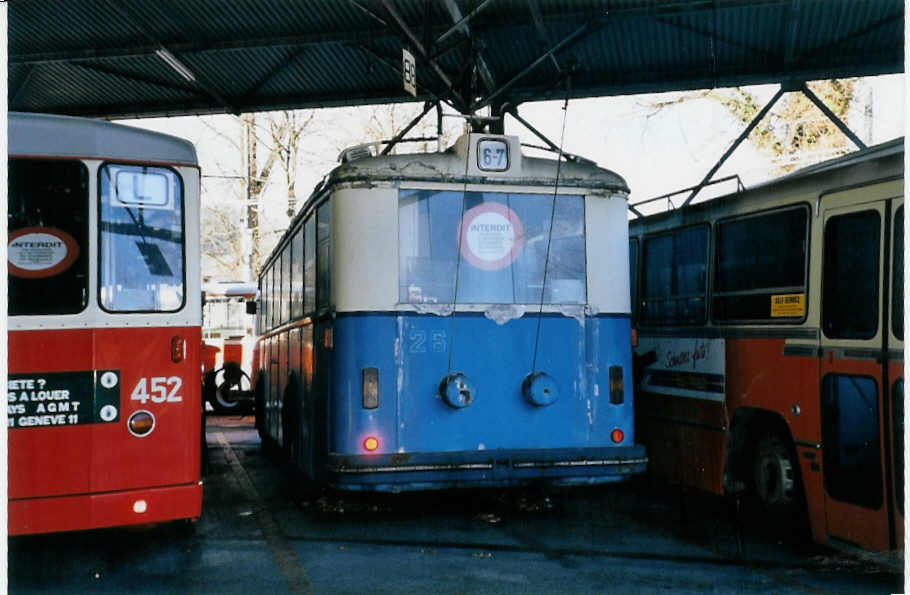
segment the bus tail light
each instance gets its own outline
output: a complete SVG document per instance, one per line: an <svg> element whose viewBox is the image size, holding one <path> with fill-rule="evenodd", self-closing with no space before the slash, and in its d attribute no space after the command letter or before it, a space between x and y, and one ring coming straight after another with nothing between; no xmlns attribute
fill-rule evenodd
<svg viewBox="0 0 910 595"><path fill-rule="evenodd" d="M623 381L623 370L621 366L612 366L609 368L610 400L610 404L621 404L624 402Z"/></svg>
<svg viewBox="0 0 910 595"><path fill-rule="evenodd" d="M379 442L377 438L372 436L369 436L364 440L363 445L364 449L369 452L373 452L377 450L379 446Z"/></svg>
<svg viewBox="0 0 910 595"><path fill-rule="evenodd" d="M613 442L618 444L622 442L624 438L624 434L621 429L615 428L611 434L611 438Z"/></svg>
<svg viewBox="0 0 910 595"><path fill-rule="evenodd" d="M176 335L171 338L171 360L175 363L180 363L185 358L185 342L181 336Z"/></svg>
<svg viewBox="0 0 910 595"><path fill-rule="evenodd" d="M332 350L334 345L333 330L332 328L325 328L323 335L323 345L326 350Z"/></svg>
<svg viewBox="0 0 910 595"><path fill-rule="evenodd" d="M378 386L378 368L372 367L362 369L362 405L364 409L376 409L379 403Z"/></svg>
<svg viewBox="0 0 910 595"><path fill-rule="evenodd" d="M155 419L153 414L147 411L141 410L131 414L128 420L128 429L134 436L143 437L149 434L155 428Z"/></svg>
<svg viewBox="0 0 910 595"><path fill-rule="evenodd" d="M137 500L133 503L133 511L138 514L144 514L147 510L147 502L141 499Z"/></svg>

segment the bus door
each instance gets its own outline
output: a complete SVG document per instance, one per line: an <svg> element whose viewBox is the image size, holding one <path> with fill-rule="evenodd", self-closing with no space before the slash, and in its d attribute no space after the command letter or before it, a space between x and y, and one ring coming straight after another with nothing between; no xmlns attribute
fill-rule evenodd
<svg viewBox="0 0 910 595"><path fill-rule="evenodd" d="M886 550L896 548L898 518L894 484L895 454L891 431L893 426L893 366L888 365L888 353L893 347L891 330L893 273L892 260L894 218L900 202L900 192L894 184L878 184L827 195L821 198L822 240L820 363L820 412L822 464L825 492L826 529L829 537L849 542L869 550Z"/></svg>

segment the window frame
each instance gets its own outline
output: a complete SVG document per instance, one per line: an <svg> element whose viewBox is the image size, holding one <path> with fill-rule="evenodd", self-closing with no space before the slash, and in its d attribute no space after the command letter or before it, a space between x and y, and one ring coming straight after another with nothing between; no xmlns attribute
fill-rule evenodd
<svg viewBox="0 0 910 595"><path fill-rule="evenodd" d="M639 257L640 266L639 291L639 301L642 305L647 299L644 292L647 275L645 258L646 244L650 240L692 229L702 228L706 230L707 236L705 244L705 282L702 297L704 301L704 312L699 321L688 321L674 320L666 322L656 322L646 319L639 310L638 323L643 327L680 326L691 327L706 326L711 319L710 306L710 299L712 283L712 272L713 228L708 220L659 231L642 236ZM680 299L678 298L665 298L669 299Z"/></svg>
<svg viewBox="0 0 910 595"><path fill-rule="evenodd" d="M808 317L810 305L809 284L809 273L811 258L812 206L805 202L798 202L747 213L720 218L713 222L711 244L711 262L709 315L712 325L757 325L772 326L784 324L789 325L799 325L805 323ZM732 292L717 292L716 287L720 255L718 243L718 227L728 223L761 217L796 209L803 209L806 215L804 240L806 247L803 262L803 283L801 292L804 296L805 309L802 317L798 318L789 317L742 319L737 318L719 319L714 308L715 297L727 297L759 295L779 293L798 293L792 290L796 287L774 287Z"/></svg>
<svg viewBox="0 0 910 595"><path fill-rule="evenodd" d="M83 238L86 244L79 247L81 254L69 267L75 267L79 259L84 256L84 272L85 280L81 287L85 292L80 307L62 313L58 312L50 313L46 312L38 313L10 313L10 306L8 302L6 314L10 318L14 318L34 316L74 316L84 313L88 308L91 302L91 243L92 239L91 226L91 208L94 198L90 190L90 171L84 160L78 159L59 158L47 159L41 157L21 156L15 156L9 155L7 161L7 209L9 205L9 187L11 180L9 174L12 162L25 162L44 165L77 164L80 171L80 175L85 184L85 189L82 199L84 199L84 228L82 238L74 238L77 242ZM7 296L8 300L12 297L10 290L10 279L11 273L7 272ZM7 229L7 242L9 242L9 234L11 230ZM61 271L57 274L62 274L68 271ZM73 233L65 232L72 237ZM12 233L24 228L18 228Z"/></svg>
<svg viewBox="0 0 910 595"><path fill-rule="evenodd" d="M97 254L96 271L97 275L96 286L96 300L99 307L103 312L114 315L129 314L151 314L170 315L178 313L184 310L188 304L187 287L187 240L188 232L186 222L186 197L184 180L176 168L166 165L147 163L124 162L113 160L107 160L99 164L97 172L97 182L95 202L97 209L96 221L97 225L96 248ZM179 187L180 195L181 255L181 268L182 300L178 308L170 310L112 310L105 307L102 301L102 269L104 261L102 252L102 216L102 176L105 169L108 165L115 165L131 167L155 168L171 171L176 178ZM113 185L113 177L109 175L111 179Z"/></svg>
<svg viewBox="0 0 910 595"><path fill-rule="evenodd" d="M833 214L822 222L822 235L821 242L822 252L820 261L821 275L820 306L819 320L821 333L827 340L842 341L872 341L883 331L882 303L884 298L882 294L882 277L887 271L882 262L882 255L883 229L886 223L881 212L873 206L872 208L861 208L865 205L859 205L857 209ZM874 214L877 222L876 253L874 295L872 302L875 310L875 326L872 333L863 335L857 334L846 335L842 334L829 334L825 324L828 320L826 311L830 311L830 307L826 307L827 283L827 268L829 255L827 247L828 237L828 227L835 219L856 218L867 214Z"/></svg>

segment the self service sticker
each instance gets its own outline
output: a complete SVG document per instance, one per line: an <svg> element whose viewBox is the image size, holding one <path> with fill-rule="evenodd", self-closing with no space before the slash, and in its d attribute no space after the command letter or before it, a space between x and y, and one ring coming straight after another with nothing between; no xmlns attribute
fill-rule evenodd
<svg viewBox="0 0 910 595"><path fill-rule="evenodd" d="M8 269L10 274L17 277L33 279L54 276L68 269L77 260L79 253L79 246L72 236L61 230L49 227L26 227L10 233L8 243Z"/></svg>
<svg viewBox="0 0 910 595"><path fill-rule="evenodd" d="M475 206L465 213L460 230L461 254L468 262L477 268L488 271L498 270L510 265L520 252L524 241L523 230L518 216L508 207L502 204L490 202Z"/></svg>

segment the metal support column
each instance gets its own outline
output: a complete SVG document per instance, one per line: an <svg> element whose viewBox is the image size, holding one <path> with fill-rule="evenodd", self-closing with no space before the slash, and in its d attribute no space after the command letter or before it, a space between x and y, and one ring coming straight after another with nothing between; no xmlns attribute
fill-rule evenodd
<svg viewBox="0 0 910 595"><path fill-rule="evenodd" d="M688 205L705 185L711 180L712 176L716 173L735 150L749 135L758 124L767 114L780 98L787 91L782 85L780 88L769 102L755 117L746 128L728 149L706 175L703 179L693 190L683 203L682 206Z"/></svg>
<svg viewBox="0 0 910 595"><path fill-rule="evenodd" d="M822 111L827 118L838 127L839 130L844 134L860 149L864 149L868 147L848 128L844 122L839 119L837 115L832 112L808 87L804 82L799 89L818 109Z"/></svg>

